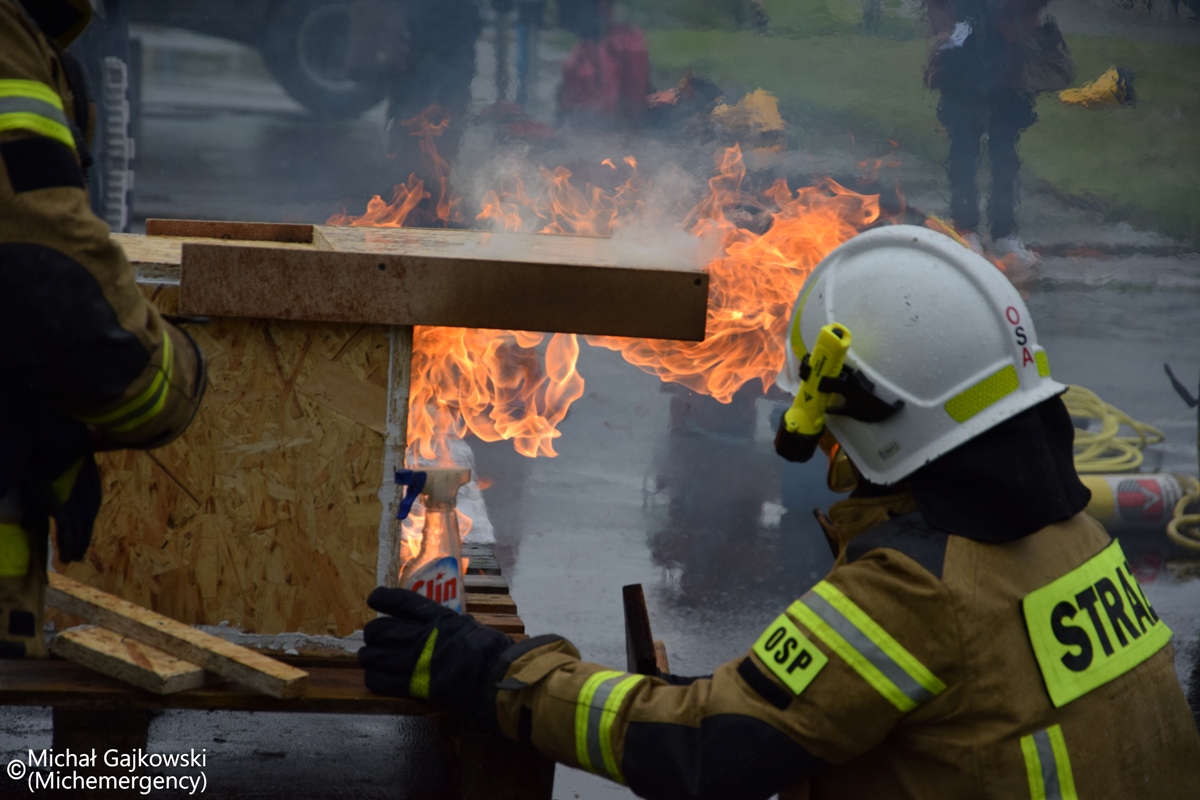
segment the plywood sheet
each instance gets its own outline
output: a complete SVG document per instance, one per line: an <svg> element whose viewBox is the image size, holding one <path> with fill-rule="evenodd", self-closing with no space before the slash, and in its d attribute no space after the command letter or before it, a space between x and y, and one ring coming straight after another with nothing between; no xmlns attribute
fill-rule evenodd
<svg viewBox="0 0 1200 800"><path fill-rule="evenodd" d="M210 385L197 419L179 440L159 450L112 452L99 456L104 500L85 562L57 567L62 573L188 624L231 624L251 633L297 632L346 636L374 617L364 600L376 583L385 439L377 430L384 411L372 406L386 395L389 361L388 329L376 326L221 319L189 328L208 356ZM177 287L142 286L162 311L176 311Z"/></svg>

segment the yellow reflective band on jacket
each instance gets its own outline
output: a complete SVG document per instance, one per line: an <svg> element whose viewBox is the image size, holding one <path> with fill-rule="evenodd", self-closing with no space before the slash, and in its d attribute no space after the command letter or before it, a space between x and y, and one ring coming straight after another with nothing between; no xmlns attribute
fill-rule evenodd
<svg viewBox="0 0 1200 800"><path fill-rule="evenodd" d="M82 417L80 421L116 432L124 433L135 429L146 424L161 412L166 402L173 373L173 354L171 338L164 329L163 334L162 365L156 373L149 386L134 398L108 413L92 417Z"/></svg>
<svg viewBox="0 0 1200 800"><path fill-rule="evenodd" d="M0 522L0 577L18 578L25 576L28 572L31 559L31 552L28 533L18 524Z"/></svg>
<svg viewBox="0 0 1200 800"><path fill-rule="evenodd" d="M580 691L577 702L575 725L576 755L581 767L623 784L624 778L613 752L612 741L612 728L625 697L644 676L614 671L600 671L589 677Z"/></svg>
<svg viewBox="0 0 1200 800"><path fill-rule="evenodd" d="M884 697L903 713L911 711L945 690L946 686L915 657L837 588L822 580L808 593L791 605L788 610Z"/></svg>
<svg viewBox="0 0 1200 800"><path fill-rule="evenodd" d="M76 144L63 109L62 100L55 91L45 84L36 81L17 79L0 79L0 132L10 130L27 130L59 141L74 149Z"/></svg>
<svg viewBox="0 0 1200 800"><path fill-rule="evenodd" d="M435 627L430 634L416 663L410 683L409 692L411 696L420 699L428 699L430 690L432 657L436 643L438 632Z"/></svg>
<svg viewBox="0 0 1200 800"><path fill-rule="evenodd" d="M1161 621L1133 576L1119 543L1114 540L1098 554L1065 575L1025 596L1020 602L1030 642L1054 707L1061 707L1133 669L1151 657L1168 643L1172 634L1166 624Z"/></svg>
<svg viewBox="0 0 1200 800"><path fill-rule="evenodd" d="M1031 800L1078 800L1065 741L1059 724L1024 737L1020 741L1025 763L1030 789Z"/></svg>

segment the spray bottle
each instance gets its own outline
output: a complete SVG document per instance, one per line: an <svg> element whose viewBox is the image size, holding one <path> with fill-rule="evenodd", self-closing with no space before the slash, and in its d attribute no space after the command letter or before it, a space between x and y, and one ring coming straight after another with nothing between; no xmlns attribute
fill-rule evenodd
<svg viewBox="0 0 1200 800"><path fill-rule="evenodd" d="M458 613L463 613L463 596L461 542L456 510L456 496L459 488L469 482L472 474L470 468L449 468L451 469L403 470L396 472L396 483L407 488L398 513L399 520L406 518L416 497L421 494L425 514L422 540L418 554L403 565L400 574L400 586L426 596Z"/></svg>

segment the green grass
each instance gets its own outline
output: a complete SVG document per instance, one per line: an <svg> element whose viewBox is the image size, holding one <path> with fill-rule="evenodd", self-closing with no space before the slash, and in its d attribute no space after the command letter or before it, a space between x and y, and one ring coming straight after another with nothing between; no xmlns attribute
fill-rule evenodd
<svg viewBox="0 0 1200 800"><path fill-rule="evenodd" d="M679 75L687 66L725 86L749 91L760 86L778 95L783 112L803 139L806 117L834 121L859 137L894 138L907 150L939 163L945 157L947 141L935 118L937 95L924 89L921 76L928 44L914 22L885 18L885 29L899 36L862 37L840 0L814 0L808 3L771 3L773 36L728 30L649 30L648 35L656 76ZM1042 179L1069 193L1095 198L1111 215L1177 236L1200 240L1200 49L1153 44L1114 37L1067 37L1077 66L1078 84L1096 77L1112 63L1134 70L1138 105L1096 111L1061 105L1055 95L1043 95L1037 104L1040 121L1024 134L1022 152L1027 176Z"/></svg>

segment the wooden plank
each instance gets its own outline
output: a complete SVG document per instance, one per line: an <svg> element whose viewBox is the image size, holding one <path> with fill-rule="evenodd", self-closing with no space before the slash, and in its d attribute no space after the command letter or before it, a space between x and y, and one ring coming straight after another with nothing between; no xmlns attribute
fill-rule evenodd
<svg viewBox="0 0 1200 800"><path fill-rule="evenodd" d="M146 236L194 237L233 240L302 243L313 243L313 224L243 222L164 219L150 218L146 222Z"/></svg>
<svg viewBox="0 0 1200 800"><path fill-rule="evenodd" d="M438 712L437 708L424 702L376 695L367 691L361 668L311 668L307 693L299 697L287 699L273 698L238 684L224 683L162 695L148 693L79 665L53 658L49 659L0 660L0 706L51 706L65 708L124 709L128 708L222 710L276 712L423 715Z"/></svg>
<svg viewBox="0 0 1200 800"><path fill-rule="evenodd" d="M304 692L307 676L305 672L191 627L56 573L50 573L46 597L47 604L141 642L270 696L280 698L296 697Z"/></svg>
<svg viewBox="0 0 1200 800"><path fill-rule="evenodd" d="M511 614L473 613L469 613L470 617L481 624L498 631L505 633L525 633L525 627L522 620L518 616Z"/></svg>
<svg viewBox="0 0 1200 800"><path fill-rule="evenodd" d="M466 611L470 613L517 614L517 606L511 597L506 594L485 594L469 592L465 594L466 604Z"/></svg>
<svg viewBox="0 0 1200 800"><path fill-rule="evenodd" d="M432 249L414 254L348 252L193 242L182 243L181 313L208 316L509 329L701 341L704 337L707 308L708 276L703 272L608 265L617 258L594 258L596 247L583 248L571 261L559 251L560 262L540 262L532 259L539 251L521 241L487 256L489 249ZM525 240L580 238L524 235ZM461 230L463 235L499 236Z"/></svg>
<svg viewBox="0 0 1200 800"><path fill-rule="evenodd" d="M468 593L509 594L509 587L507 581L502 576L494 575L481 575L468 573L464 577L464 587Z"/></svg>
<svg viewBox="0 0 1200 800"><path fill-rule="evenodd" d="M657 675L656 653L645 600L641 584L633 584L622 587L626 636L627 660L627 668L629 672L648 675Z"/></svg>
<svg viewBox="0 0 1200 800"><path fill-rule="evenodd" d="M204 669L149 646L100 627L82 626L59 633L51 642L51 653L132 685L159 694L164 694L201 687L206 682Z"/></svg>
<svg viewBox="0 0 1200 800"><path fill-rule="evenodd" d="M653 642L656 661L656 666L660 674L669 674L670 670L669 661L666 649L665 644L662 640L656 639Z"/></svg>

